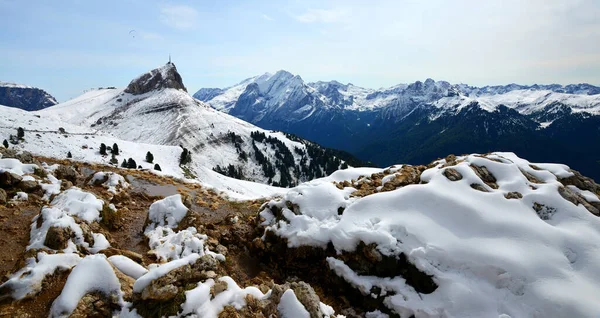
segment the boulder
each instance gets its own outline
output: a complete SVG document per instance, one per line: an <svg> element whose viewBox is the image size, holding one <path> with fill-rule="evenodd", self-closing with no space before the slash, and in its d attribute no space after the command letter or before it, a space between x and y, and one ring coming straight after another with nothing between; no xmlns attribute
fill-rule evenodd
<svg viewBox="0 0 600 318"><path fill-rule="evenodd" d="M85 295L80 299L78 305L69 317L73 318L96 317L111 317L114 310L118 310L119 308L118 295L115 294L107 295L97 292L93 292Z"/></svg>
<svg viewBox="0 0 600 318"><path fill-rule="evenodd" d="M23 180L18 184L18 188L24 192L28 193L35 192L41 189L41 187L37 181L33 180Z"/></svg>
<svg viewBox="0 0 600 318"><path fill-rule="evenodd" d="M309 313L311 318L320 318L324 316L320 308L320 299L312 287L308 284L302 281L298 282L294 282L290 284L290 288L294 291L297 299L302 303L305 308Z"/></svg>
<svg viewBox="0 0 600 318"><path fill-rule="evenodd" d="M68 247L68 242L73 235L73 233L71 229L67 227L49 227L44 243L44 245L52 249L57 250L62 250Z"/></svg>
<svg viewBox="0 0 600 318"><path fill-rule="evenodd" d="M521 193L517 192L510 192L506 194L505 193L505 198L508 199L521 199L523 197Z"/></svg>
<svg viewBox="0 0 600 318"><path fill-rule="evenodd" d="M0 189L0 204L6 204L7 202L7 193L2 189Z"/></svg>
<svg viewBox="0 0 600 318"><path fill-rule="evenodd" d="M497 189L498 187L496 183L496 179L489 171L485 166L479 166L472 164L471 163L470 167L481 180L492 188Z"/></svg>
<svg viewBox="0 0 600 318"><path fill-rule="evenodd" d="M12 173L8 171L4 171L0 173L0 188L9 189L7 188L12 188L16 186L22 181L22 177L16 174Z"/></svg>
<svg viewBox="0 0 600 318"><path fill-rule="evenodd" d="M65 179L72 182L72 183L76 183L79 176L79 173L71 166L69 166L59 165L57 169L54 172L55 177L59 179Z"/></svg>
<svg viewBox="0 0 600 318"><path fill-rule="evenodd" d="M444 170L443 175L451 181L457 181L462 179L463 178L462 176L456 169L452 168L448 168Z"/></svg>

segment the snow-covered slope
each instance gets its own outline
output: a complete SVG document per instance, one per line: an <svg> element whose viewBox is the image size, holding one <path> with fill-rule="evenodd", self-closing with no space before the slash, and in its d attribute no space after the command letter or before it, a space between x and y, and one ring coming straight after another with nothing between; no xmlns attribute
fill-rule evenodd
<svg viewBox="0 0 600 318"><path fill-rule="evenodd" d="M0 141L9 139L10 135L17 135L17 128L22 127L25 133L24 139L17 144L9 144L9 148L19 151L24 150L40 156L62 159L70 152L74 161L78 161L103 164L110 164L111 155L105 156L100 155L99 150L101 144L111 147L116 143L119 148L119 153L116 157L119 165L124 160L131 158L142 168L151 170L159 174L163 174L181 178L192 178L179 165L182 148L178 146L161 145L124 140L113 135L104 133L95 129L63 122L55 118L3 106L0 106ZM198 164L195 168L195 175L192 181L199 181L204 185L221 191L233 198L240 199L246 199L272 196L283 192L283 189L261 184L229 178L213 171L210 167L204 167ZM146 152L151 152L154 157L153 163L145 162ZM153 170L155 163L162 167L160 172Z"/></svg>
<svg viewBox="0 0 600 318"><path fill-rule="evenodd" d="M561 104L567 106L574 112L584 112L595 115L600 115L600 94L594 95L558 93L547 90L539 90L527 89L525 90L513 90L500 94L485 94L473 96L464 96L464 95L442 98L433 103L435 106L444 108L451 107L456 107L461 108L475 102L479 104L482 109L491 111L496 110L498 106L503 105L516 110L521 114L528 115L539 111L543 111L545 108L554 104Z"/></svg>
<svg viewBox="0 0 600 318"><path fill-rule="evenodd" d="M332 251L324 256L329 271L347 282L365 297L380 300L376 302L402 317L594 317L600 312L597 296L600 292L600 221L598 209L600 205L600 187L574 173L566 165L531 163L511 153L494 153L483 156L472 155L439 161L428 167L397 166L376 171L352 169L335 173L331 177L312 181L290 190L283 199L271 201L261 214L266 231L284 239L288 247L305 247L301 255L307 255L307 247ZM397 266L390 266L389 262L398 262ZM262 237L269 241L269 234Z"/></svg>
<svg viewBox="0 0 600 318"><path fill-rule="evenodd" d="M0 81L0 105L5 105L30 111L42 109L51 106L56 105L57 103L56 99L48 93L41 89L25 85Z"/></svg>
<svg viewBox="0 0 600 318"><path fill-rule="evenodd" d="M191 174L198 174L207 169L222 168L226 170L231 165L237 177L268 184L280 184L285 186L314 178L312 173L306 173L296 168L302 161L308 167L316 157L308 153L306 144L288 139L281 133L267 131L222 112L216 110L193 98L186 91L173 63L137 77L126 89L96 90L85 94L75 99L41 111L37 114L46 118L52 118L103 132L128 141L160 145L180 146L191 151L193 157L189 166ZM267 140L258 140L252 137L252 133L265 134ZM324 175L326 167L317 163L318 176ZM334 170L342 166L340 160Z"/></svg>

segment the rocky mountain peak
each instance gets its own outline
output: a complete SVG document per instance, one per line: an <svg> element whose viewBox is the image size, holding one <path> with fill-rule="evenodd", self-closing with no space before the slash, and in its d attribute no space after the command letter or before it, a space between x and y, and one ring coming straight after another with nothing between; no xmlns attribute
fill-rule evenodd
<svg viewBox="0 0 600 318"><path fill-rule="evenodd" d="M167 89L168 88L187 91L183 83L181 75L178 72L174 63L170 62L161 67L152 70L143 74L130 82L130 83L125 90L125 92L137 95L146 93L155 90Z"/></svg>
<svg viewBox="0 0 600 318"><path fill-rule="evenodd" d="M0 81L0 105L23 109L23 110L32 111L43 109L57 104L56 100L52 95L41 89L24 85Z"/></svg>

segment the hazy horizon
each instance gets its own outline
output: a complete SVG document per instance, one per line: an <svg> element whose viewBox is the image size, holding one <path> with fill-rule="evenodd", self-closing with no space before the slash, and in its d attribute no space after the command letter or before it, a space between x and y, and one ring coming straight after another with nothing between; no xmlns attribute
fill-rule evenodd
<svg viewBox="0 0 600 318"><path fill-rule="evenodd" d="M369 88L388 87L430 78L475 86L517 84L600 84L600 2L591 0L559 1L470 1L447 2L443 1L376 1L367 4L359 1L257 1L250 3L235 1L214 4L185 1L145 1L137 0L97 2L63 1L57 2L0 0L0 31L3 40L0 47L3 69L0 80L39 87L53 95L61 102L79 95L86 89L103 86L125 86L132 79L142 73L166 63L170 53L190 93L204 87L227 87L250 77L282 69L301 76L306 82L335 80Z"/></svg>

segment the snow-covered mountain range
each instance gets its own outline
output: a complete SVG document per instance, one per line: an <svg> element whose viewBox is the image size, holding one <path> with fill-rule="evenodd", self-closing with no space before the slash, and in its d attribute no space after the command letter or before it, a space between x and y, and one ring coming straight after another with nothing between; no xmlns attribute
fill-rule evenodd
<svg viewBox="0 0 600 318"><path fill-rule="evenodd" d="M92 90L74 99L34 113L18 112L3 112L7 127L6 140L13 129L31 123L30 127L23 127L30 131L49 131L58 139L63 138L57 133L59 126L68 132L82 132L89 135L107 137L137 144L177 147L178 151L171 149L165 151L171 153L189 153L189 160L171 157L169 163L162 161L161 165L171 165L177 172L181 163L187 177L219 183L214 176L216 172L239 179L286 187L311 179L324 176L342 167L346 167L346 163L317 145L298 138L290 139L280 132L267 131L222 112L216 110L189 96L174 64L170 63L137 77L124 89L117 88ZM68 140L60 148L64 157L70 150L75 158L83 146L97 149L101 143L76 137ZM143 146L134 146L138 150L136 162L142 161L147 152L139 149ZM44 154L47 149L27 149L35 153ZM51 125L51 128L39 128L36 121L42 126ZM112 145L113 139L107 141L106 145ZM23 117L17 121L14 116Z"/></svg>
<svg viewBox="0 0 600 318"><path fill-rule="evenodd" d="M343 84L335 80L305 83L300 76L281 70L273 74L268 73L247 79L233 86L224 89L214 88L202 88L194 94L195 98L206 102L214 108L231 113L243 113L244 100L252 96L257 96L256 105L251 109L260 111L256 116L266 116L282 109L289 109L296 114L307 114L316 111L321 107L365 111L371 111L378 108L398 107L416 102L436 103L438 106L453 107L465 100L472 102L481 102L485 109L491 111L501 104L526 113L542 109L551 103L560 102L572 107L574 111L584 111L595 114L600 114L600 88L588 84L554 85L533 85L529 86L514 84L502 86L493 86L475 87L463 84L451 84L445 81L435 81L429 78L423 82L418 81L410 84L400 84L389 88L371 89L359 87L352 84Z"/></svg>
<svg viewBox="0 0 600 318"><path fill-rule="evenodd" d="M399 162L415 163L430 160L458 150L449 146L448 142L465 133L460 143L463 153L494 151L499 149L516 152L534 159L565 162L595 177L600 178L594 171L600 171L600 151L581 150L586 146L568 139L573 138L600 141L600 132L596 129L600 116L600 88L589 84L559 85L516 85L475 87L430 79L378 89L368 89L335 81L307 83L299 76L283 71L247 79L231 87L220 89L200 89L194 96L215 108L267 129L276 129L292 133L326 146L350 152L362 159L371 161L383 166ZM562 156L548 156L548 147ZM581 162L582 155L594 160ZM567 156L563 152L573 152L573 157Z"/></svg>
<svg viewBox="0 0 600 318"><path fill-rule="evenodd" d="M7 82L0 81L0 105L18 108L30 111L38 110L55 105L58 103L55 98L45 91L41 89L29 86Z"/></svg>

